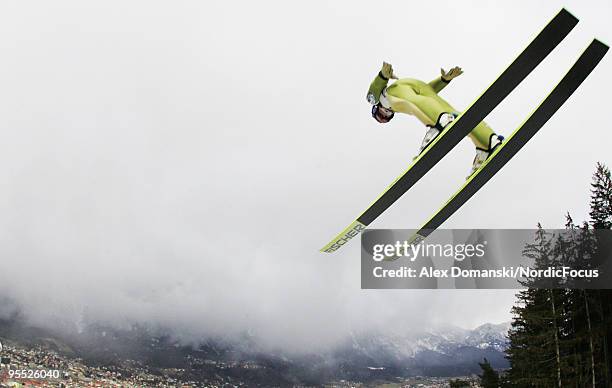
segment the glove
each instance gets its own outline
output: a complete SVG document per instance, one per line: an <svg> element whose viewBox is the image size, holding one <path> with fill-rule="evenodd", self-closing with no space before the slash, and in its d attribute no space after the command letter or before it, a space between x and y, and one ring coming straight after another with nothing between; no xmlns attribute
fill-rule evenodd
<svg viewBox="0 0 612 388"><path fill-rule="evenodd" d="M463 72L461 68L456 66L456 67L451 68L449 71L445 71L442 67L441 70L441 79L445 82L449 82L456 77L462 74Z"/></svg>
<svg viewBox="0 0 612 388"><path fill-rule="evenodd" d="M386 62L383 62L382 69L381 67L380 73L384 78L389 79L398 79L398 77L394 74L393 70L392 65Z"/></svg>

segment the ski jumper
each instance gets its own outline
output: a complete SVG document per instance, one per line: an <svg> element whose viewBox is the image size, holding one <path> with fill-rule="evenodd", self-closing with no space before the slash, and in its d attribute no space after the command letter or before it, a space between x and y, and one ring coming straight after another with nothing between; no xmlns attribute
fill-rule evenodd
<svg viewBox="0 0 612 388"><path fill-rule="evenodd" d="M370 86L368 93L368 101L377 103L381 100L395 112L400 112L415 116L426 126L434 126L443 113L459 113L446 101L437 94L450 82L444 81L440 76L428 83L418 80L409 78L399 79L387 87L388 80L382 77L379 73ZM483 120L470 132L469 136L477 148L485 149L489 148L489 142L494 132Z"/></svg>

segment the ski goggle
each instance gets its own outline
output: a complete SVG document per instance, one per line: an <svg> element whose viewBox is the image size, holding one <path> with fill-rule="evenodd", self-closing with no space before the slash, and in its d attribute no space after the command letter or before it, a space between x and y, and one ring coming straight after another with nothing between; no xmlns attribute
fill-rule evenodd
<svg viewBox="0 0 612 388"><path fill-rule="evenodd" d="M377 121L380 123L386 123L390 121L394 116L394 114L393 110L388 109L384 107L379 104L377 104L372 106L372 117Z"/></svg>

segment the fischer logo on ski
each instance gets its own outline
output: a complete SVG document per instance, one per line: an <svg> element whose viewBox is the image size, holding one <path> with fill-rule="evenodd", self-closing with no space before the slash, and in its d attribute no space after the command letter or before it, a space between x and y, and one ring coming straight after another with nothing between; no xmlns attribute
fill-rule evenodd
<svg viewBox="0 0 612 388"><path fill-rule="evenodd" d="M349 241L349 240L358 235L364 230L365 230L366 226L357 221L355 221L346 229L342 232L331 242L321 250L328 253L334 252Z"/></svg>

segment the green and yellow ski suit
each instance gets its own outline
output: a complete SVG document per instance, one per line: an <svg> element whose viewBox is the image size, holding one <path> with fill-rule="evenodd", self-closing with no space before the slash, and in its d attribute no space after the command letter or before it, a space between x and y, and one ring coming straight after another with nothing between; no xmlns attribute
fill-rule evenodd
<svg viewBox="0 0 612 388"><path fill-rule="evenodd" d="M391 109L395 112L400 112L416 116L425 125L432 126L436 124L440 114L445 113L459 112L437 94L449 83L439 77L428 83L419 80L408 78L400 79L387 86L388 80L384 79L379 73L370 86L368 94L369 99L373 98L374 102L378 103L383 93L386 98ZM483 149L487 149L489 145L489 141L494 132L484 121L478 124L471 132L469 136L476 146Z"/></svg>

